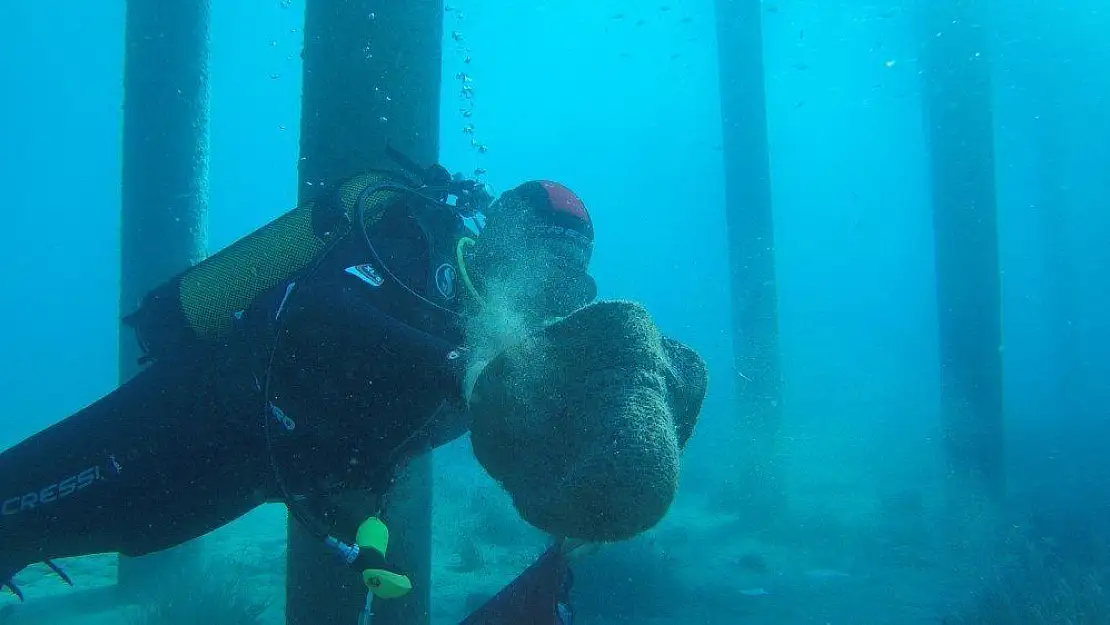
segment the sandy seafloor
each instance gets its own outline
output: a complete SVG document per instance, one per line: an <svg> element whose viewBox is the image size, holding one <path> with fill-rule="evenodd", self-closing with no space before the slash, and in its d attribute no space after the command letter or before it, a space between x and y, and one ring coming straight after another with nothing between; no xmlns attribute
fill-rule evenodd
<svg viewBox="0 0 1110 625"><path fill-rule="evenodd" d="M771 537L755 538L735 517L713 511L704 497L681 494L666 519L656 529L629 543L607 547L576 562L579 625L654 625L755 623L768 624L863 625L936 623L969 597L976 578L951 549L924 538L929 532L920 518L889 519L850 525L822 521L819 515L796 515ZM518 574L543 549L544 537L513 516L508 497L478 471L462 471L438 480L434 529L433 624L456 624L468 610ZM128 625L135 622L136 606L119 607L108 596L115 578L116 560L114 556L95 556L62 562L78 586L72 590L41 566L32 567L17 576L30 602L19 606L10 595L0 599L0 624ZM270 603L260 623L283 624L286 513L282 505L266 505L203 539L206 560L236 573L248 592Z"/></svg>

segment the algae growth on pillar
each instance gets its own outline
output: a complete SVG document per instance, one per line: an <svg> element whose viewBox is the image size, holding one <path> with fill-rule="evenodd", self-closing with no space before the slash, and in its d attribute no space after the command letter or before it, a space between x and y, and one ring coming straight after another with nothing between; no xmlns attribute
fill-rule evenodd
<svg viewBox="0 0 1110 625"><path fill-rule="evenodd" d="M988 3L978 0L952 0L927 6L917 32L924 42L922 83L926 138L930 157L935 244L936 295L938 312L942 423L950 474L991 496L1000 496L1005 488L1001 347L1000 287L991 68L991 50Z"/></svg>
<svg viewBox="0 0 1110 625"><path fill-rule="evenodd" d="M774 228L769 165L762 26L762 3L758 0L716 0L725 195L725 213L728 236L732 319L734 383L737 395L738 449L733 458L740 468L736 493L742 515L769 524L782 505L783 487L778 452L782 415L782 402Z"/></svg>
<svg viewBox="0 0 1110 625"><path fill-rule="evenodd" d="M367 169L391 166L385 148L388 143L425 167L438 161L443 3L437 0L416 3L399 0L360 0L338 3L331 0L307 0L304 31L302 112L299 172L301 200L313 197L329 184ZM430 622L431 514L432 470L430 455L411 462L391 493L386 519L392 530L389 558L412 578L414 591L403 600L375 604L374 625L417 625ZM335 565L334 557L295 523L290 524L287 574L287 623L299 625L356 621L367 594L358 577Z"/></svg>
<svg viewBox="0 0 1110 625"><path fill-rule="evenodd" d="M126 3L121 208L121 266L120 311L131 314L147 291L206 257L207 245L209 129L209 2L202 0L130 0ZM160 578L168 567L176 568L196 562L200 546L195 542L173 550L136 559L120 557L119 582L125 592L141 591L148 581ZM126 381L138 372L141 349L130 332L121 332L119 359L120 381Z"/></svg>

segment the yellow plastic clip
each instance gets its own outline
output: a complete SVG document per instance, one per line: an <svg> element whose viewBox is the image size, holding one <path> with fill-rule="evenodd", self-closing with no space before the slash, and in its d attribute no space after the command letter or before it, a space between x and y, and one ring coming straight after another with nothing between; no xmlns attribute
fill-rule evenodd
<svg viewBox="0 0 1110 625"><path fill-rule="evenodd" d="M388 527L377 517L370 517L361 524L356 534L356 542L361 552L368 556L365 561L371 564L362 570L362 579L368 590L376 597L383 599L392 599L404 596L412 590L412 582L407 576L388 568L385 559L389 538Z"/></svg>
<svg viewBox="0 0 1110 625"><path fill-rule="evenodd" d="M362 576L364 583L368 589L375 597L383 599L393 599L405 596L412 590L412 584L410 579L404 575L380 569L368 569L363 571Z"/></svg>

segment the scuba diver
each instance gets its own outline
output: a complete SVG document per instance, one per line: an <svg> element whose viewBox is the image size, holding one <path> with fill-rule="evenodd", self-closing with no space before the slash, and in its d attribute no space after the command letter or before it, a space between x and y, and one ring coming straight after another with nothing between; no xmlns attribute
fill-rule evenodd
<svg viewBox="0 0 1110 625"><path fill-rule="evenodd" d="M495 352L507 318L524 331L582 307L596 297L595 281L587 272L595 233L584 203L567 187L553 181L529 181L493 199L483 186L436 165L424 169L391 150L401 167L352 176L152 290L124 322L134 329L144 354L142 371L117 389L80 411L0 453L0 584L24 598L11 576L33 563L44 562L71 584L53 559L110 552L136 557L172 547L221 527L265 502L284 502L293 517L360 574L375 597L399 597L411 590L410 580L386 560L387 529L381 520L381 500L403 463L467 433L466 379L475 364ZM564 598L570 582L561 547L539 560L544 575L556 575L551 607L570 625ZM379 502L372 511L345 507L343 492L371 492ZM499 323L474 323L480 312L495 305L512 313L495 315Z"/></svg>

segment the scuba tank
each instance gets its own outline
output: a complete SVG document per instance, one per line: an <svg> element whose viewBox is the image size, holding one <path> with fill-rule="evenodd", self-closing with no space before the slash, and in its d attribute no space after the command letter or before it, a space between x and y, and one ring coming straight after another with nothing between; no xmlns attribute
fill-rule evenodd
<svg viewBox="0 0 1110 625"><path fill-rule="evenodd" d="M327 251L354 231L361 230L364 236L397 203L418 200L433 208L451 211L461 219L479 214L493 199L479 182L453 175L437 164L425 169L388 146L387 153L400 164L400 171L374 170L348 178L319 198L309 200L151 290L133 313L124 317L123 322L134 329L146 360L158 359L197 344L218 347L228 343L236 327L236 314L248 308L259 295L310 270Z"/></svg>
<svg viewBox="0 0 1110 625"><path fill-rule="evenodd" d="M492 199L478 182L454 175L439 165L423 168L391 149L389 154L402 165L400 171L375 170L348 178L321 197L309 200L150 291L136 311L123 319L134 328L146 360L162 359L198 347L219 349L242 339L244 313L279 289L284 289L287 299L294 282L304 277L309 283L331 251L363 241L370 256L395 287L415 298L425 299L397 279L379 256L369 232L395 208L403 205L416 216L430 247L443 243L432 228L426 228L421 215L429 216L427 223L460 222L481 212ZM411 581L385 559L389 531L377 515L364 520L350 543L336 538L316 510L311 510L286 490L277 465L270 430L269 368L254 380L266 397L261 410L268 452L281 493L294 518L328 547L338 560L359 573L371 596L387 599L406 595L412 588ZM455 313L427 299L424 303L447 314ZM273 338L268 360L272 363L277 344ZM271 320L285 324L280 308Z"/></svg>

